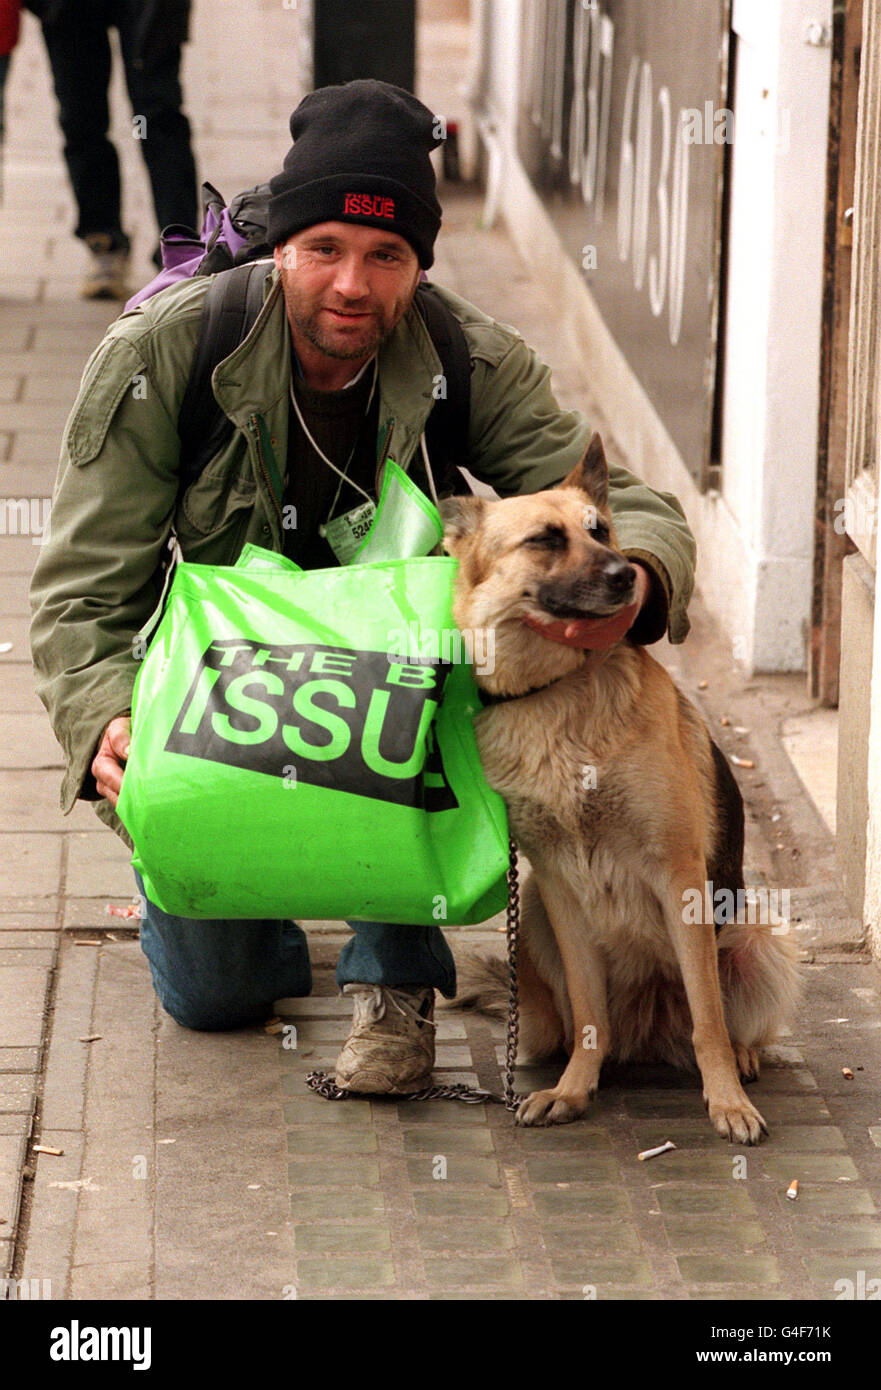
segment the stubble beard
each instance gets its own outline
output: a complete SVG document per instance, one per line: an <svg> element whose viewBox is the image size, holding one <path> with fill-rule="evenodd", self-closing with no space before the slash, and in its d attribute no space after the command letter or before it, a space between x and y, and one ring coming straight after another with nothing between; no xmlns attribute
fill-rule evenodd
<svg viewBox="0 0 881 1390"><path fill-rule="evenodd" d="M312 307L287 276L282 275L282 284L288 317L307 341L328 357L337 360L355 360L372 356L391 335L398 323L412 303L415 294L418 276L411 290L402 296L388 316L383 315L381 310L371 308L366 311L375 315L372 331L363 330L363 334L353 335L355 340L349 345L341 338L324 329L318 320L322 307L339 307L343 312L347 309L358 312L356 305Z"/></svg>

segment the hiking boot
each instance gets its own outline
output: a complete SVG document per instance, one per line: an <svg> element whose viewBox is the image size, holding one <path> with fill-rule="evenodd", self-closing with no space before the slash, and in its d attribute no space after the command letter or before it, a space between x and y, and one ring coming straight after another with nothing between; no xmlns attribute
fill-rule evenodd
<svg viewBox="0 0 881 1390"><path fill-rule="evenodd" d="M354 997L354 1012L351 1032L337 1060L335 1079L338 1086L353 1091L380 1094L405 1094L420 1090L429 1084L435 1056L434 988L421 986L391 987L361 983L344 985L342 993Z"/></svg>
<svg viewBox="0 0 881 1390"><path fill-rule="evenodd" d="M86 236L85 241L92 259L92 264L81 289L81 297L92 300L106 299L124 301L130 296L126 282L126 274L129 257L129 250L114 246L113 239L108 233L97 233Z"/></svg>

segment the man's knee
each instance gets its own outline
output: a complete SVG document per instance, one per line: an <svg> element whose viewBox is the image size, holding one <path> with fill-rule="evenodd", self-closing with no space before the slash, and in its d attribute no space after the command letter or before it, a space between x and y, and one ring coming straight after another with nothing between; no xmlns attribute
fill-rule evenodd
<svg viewBox="0 0 881 1390"><path fill-rule="evenodd" d="M163 998L163 994L157 985L157 993L164 1009L180 1026L192 1031L228 1031L251 1026L264 1021L271 1014L271 1000L264 1006L243 1007L242 997L226 998L217 996L182 998Z"/></svg>

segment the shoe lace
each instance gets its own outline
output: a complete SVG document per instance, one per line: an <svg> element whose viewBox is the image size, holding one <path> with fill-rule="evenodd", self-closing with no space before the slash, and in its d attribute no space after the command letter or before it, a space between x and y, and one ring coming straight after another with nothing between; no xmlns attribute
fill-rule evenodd
<svg viewBox="0 0 881 1390"><path fill-rule="evenodd" d="M427 1025L433 1028L437 1028L437 1022L421 1014L405 991L388 986L354 983L343 986L343 993L355 996L365 1013L367 1022L377 1021L384 1017L389 1003L403 1016L420 1025Z"/></svg>

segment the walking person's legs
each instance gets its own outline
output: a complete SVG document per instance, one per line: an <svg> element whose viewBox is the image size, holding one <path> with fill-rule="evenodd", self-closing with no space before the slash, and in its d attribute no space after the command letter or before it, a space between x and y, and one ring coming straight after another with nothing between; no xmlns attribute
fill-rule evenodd
<svg viewBox="0 0 881 1390"><path fill-rule="evenodd" d="M64 155L77 207L76 236L86 242L94 261L83 291L85 298L125 297L124 279L129 243L120 221L120 177L117 151L108 136L109 119L108 86L111 70L111 53L107 29L107 6L99 0L85 6L61 7L41 24L58 104L59 123L64 137Z"/></svg>
<svg viewBox="0 0 881 1390"><path fill-rule="evenodd" d="M155 212L159 231L172 223L195 226L198 214L197 176L192 148L190 124L182 109L183 97L180 78L182 44L187 40L190 0L116 0L114 13L119 35L127 88L135 119L142 119L142 128L134 127L150 180Z"/></svg>

